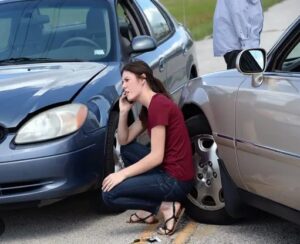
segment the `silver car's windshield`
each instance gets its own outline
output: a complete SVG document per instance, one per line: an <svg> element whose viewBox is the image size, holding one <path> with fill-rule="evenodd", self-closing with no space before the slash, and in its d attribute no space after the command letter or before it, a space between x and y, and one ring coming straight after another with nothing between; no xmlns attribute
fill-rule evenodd
<svg viewBox="0 0 300 244"><path fill-rule="evenodd" d="M62 61L110 61L115 59L115 50L113 38L112 23L112 12L109 5L106 1L82 0L41 0L39 1L20 1L0 4L0 28L1 32L0 45L0 64L14 63L35 62Z"/></svg>

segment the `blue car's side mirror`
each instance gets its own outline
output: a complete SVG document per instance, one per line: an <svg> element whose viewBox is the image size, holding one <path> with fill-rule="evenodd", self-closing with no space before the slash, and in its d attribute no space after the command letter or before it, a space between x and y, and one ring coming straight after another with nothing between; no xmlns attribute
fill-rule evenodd
<svg viewBox="0 0 300 244"><path fill-rule="evenodd" d="M133 38L131 45L132 49L131 53L135 53L151 51L155 49L157 46L156 41L153 37L145 35L140 35L142 36L137 36Z"/></svg>

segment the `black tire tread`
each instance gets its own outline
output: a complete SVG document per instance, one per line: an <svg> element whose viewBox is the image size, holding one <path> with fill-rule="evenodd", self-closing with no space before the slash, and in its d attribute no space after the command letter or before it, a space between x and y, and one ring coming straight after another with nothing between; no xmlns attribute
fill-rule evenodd
<svg viewBox="0 0 300 244"><path fill-rule="evenodd" d="M117 130L119 114L118 111L112 111L109 118L108 123L107 129L106 142L104 154L104 162L102 175L101 179L101 183L105 177L110 174L114 172L114 162L113 149L114 143L115 137L114 139L116 128ZM98 187L99 188L92 192L92 204L97 212L103 214L107 214L114 213L117 212L113 210L104 204L102 200L101 187L102 186L98 186Z"/></svg>

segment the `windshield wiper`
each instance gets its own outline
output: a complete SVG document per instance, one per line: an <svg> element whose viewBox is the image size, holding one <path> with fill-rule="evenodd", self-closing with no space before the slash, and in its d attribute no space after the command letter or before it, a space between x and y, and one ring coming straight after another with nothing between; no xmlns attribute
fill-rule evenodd
<svg viewBox="0 0 300 244"><path fill-rule="evenodd" d="M1 60L0 59L0 64L18 64L35 63L53 62L81 62L85 60L75 59L62 59L44 58L35 58L23 57L19 57L17 58L12 58Z"/></svg>

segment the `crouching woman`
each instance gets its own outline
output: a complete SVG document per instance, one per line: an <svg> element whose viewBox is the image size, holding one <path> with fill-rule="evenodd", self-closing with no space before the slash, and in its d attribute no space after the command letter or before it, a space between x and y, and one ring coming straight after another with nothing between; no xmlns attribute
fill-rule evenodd
<svg viewBox="0 0 300 244"><path fill-rule="evenodd" d="M158 79L154 77L151 68L141 60L126 64L122 70L122 84L124 91L119 101L119 108L120 112L118 126L118 140L121 145L121 154L126 167L119 171L108 175L102 183L102 196L105 204L118 210L136 209L136 213L131 215L128 221L130 223L146 223L151 224L157 222L156 214L160 211L164 219L163 225L158 229L158 233L164 235L170 235L174 233L178 222L184 211L182 204L193 185L194 171L191 146L187 129L185 125L183 116L179 108L171 99L163 85ZM127 124L128 114L134 103L140 103L142 107L139 117L129 128ZM137 136L146 129L151 139L151 149L134 141Z"/></svg>

